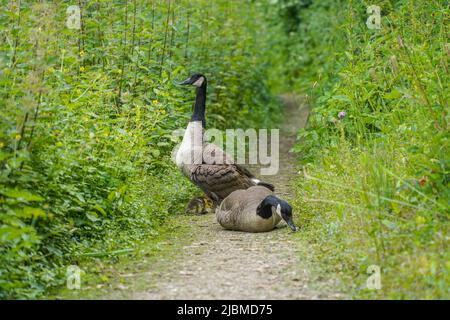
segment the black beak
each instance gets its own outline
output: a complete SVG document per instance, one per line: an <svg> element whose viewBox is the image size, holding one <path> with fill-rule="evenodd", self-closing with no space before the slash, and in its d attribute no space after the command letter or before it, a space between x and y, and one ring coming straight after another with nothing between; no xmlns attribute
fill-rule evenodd
<svg viewBox="0 0 450 320"><path fill-rule="evenodd" d="M189 78L185 80L182 82L178 84L180 85L186 85L191 84L191 79Z"/></svg>
<svg viewBox="0 0 450 320"><path fill-rule="evenodd" d="M294 232L298 230L298 226L297 228L293 222L292 215L293 214L288 214L281 212L281 216L282 218L287 224L291 229Z"/></svg>
<svg viewBox="0 0 450 320"><path fill-rule="evenodd" d="M286 222L289 227L290 227L293 232L296 232L298 229L293 222L292 218L289 218Z"/></svg>

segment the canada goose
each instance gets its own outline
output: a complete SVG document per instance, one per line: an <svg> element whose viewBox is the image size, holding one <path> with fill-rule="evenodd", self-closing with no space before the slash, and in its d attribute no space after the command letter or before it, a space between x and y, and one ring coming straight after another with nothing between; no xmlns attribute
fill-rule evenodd
<svg viewBox="0 0 450 320"><path fill-rule="evenodd" d="M223 200L221 204L216 210L216 218L219 224L224 228L230 230L253 232L265 232L274 229L281 219L285 220L288 226L294 231L298 229L294 224L292 218L292 207L285 201L277 197L267 188L260 186L253 186L245 190L238 190L233 192Z"/></svg>
<svg viewBox="0 0 450 320"><path fill-rule="evenodd" d="M180 84L185 85L192 85L196 87L196 97L193 114L187 127L181 144L176 154L176 164L189 179L195 184L217 205L231 193L236 190L245 189L257 185L262 185L274 191L273 185L260 181L246 169L234 163L233 159L217 146L206 142L204 138L205 120L205 109L207 85L207 80L204 75L196 73L192 75Z"/></svg>

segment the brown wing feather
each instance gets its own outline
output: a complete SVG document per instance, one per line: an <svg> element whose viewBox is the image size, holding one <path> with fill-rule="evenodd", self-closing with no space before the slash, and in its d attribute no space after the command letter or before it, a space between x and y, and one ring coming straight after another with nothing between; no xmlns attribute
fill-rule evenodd
<svg viewBox="0 0 450 320"><path fill-rule="evenodd" d="M203 164L199 165L192 165L189 169L190 175L190 179L208 195L212 199L217 203L219 203L230 194L234 191L248 188L257 184L253 181L255 177L249 170L242 166L235 164L232 158L216 145L207 142L203 147ZM269 184L260 183L273 191L273 186Z"/></svg>
<svg viewBox="0 0 450 320"><path fill-rule="evenodd" d="M245 189L255 185L251 178L243 174L235 164L220 164L218 165L204 164L202 165L197 165L191 173L191 180L203 190L203 191L215 194L219 203L221 201L232 192L236 190Z"/></svg>
<svg viewBox="0 0 450 320"><path fill-rule="evenodd" d="M233 159L226 153L222 149L215 145L210 143L206 143L203 147L204 148L203 157L203 164L229 164L227 165L233 164L235 169L241 174L251 179L255 177L248 169L235 163Z"/></svg>

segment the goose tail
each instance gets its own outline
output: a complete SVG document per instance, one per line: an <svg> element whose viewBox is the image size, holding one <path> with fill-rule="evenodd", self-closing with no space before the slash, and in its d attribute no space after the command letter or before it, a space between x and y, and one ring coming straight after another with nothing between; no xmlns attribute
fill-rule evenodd
<svg viewBox="0 0 450 320"><path fill-rule="evenodd" d="M275 191L275 188L273 184L272 186L272 184L260 181L257 184L257 185L265 187L273 192Z"/></svg>

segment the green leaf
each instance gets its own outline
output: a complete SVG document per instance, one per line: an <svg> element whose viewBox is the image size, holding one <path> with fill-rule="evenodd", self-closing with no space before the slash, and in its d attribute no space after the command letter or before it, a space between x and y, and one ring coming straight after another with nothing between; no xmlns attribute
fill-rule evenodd
<svg viewBox="0 0 450 320"><path fill-rule="evenodd" d="M384 98L387 99L397 99L401 97L402 96L401 92L400 92L396 89L395 89L390 92L384 95Z"/></svg>
<svg viewBox="0 0 450 320"><path fill-rule="evenodd" d="M101 219L98 218L98 217L97 213L93 211L90 211L86 213L86 216L90 221L95 222Z"/></svg>
<svg viewBox="0 0 450 320"><path fill-rule="evenodd" d="M2 161L12 156L12 154L6 152L0 151L0 161Z"/></svg>
<svg viewBox="0 0 450 320"><path fill-rule="evenodd" d="M382 220L382 223L387 227L390 229L395 229L397 226L397 224L393 222L386 219Z"/></svg>
<svg viewBox="0 0 450 320"><path fill-rule="evenodd" d="M117 197L117 191L113 190L115 191L112 191L109 193L107 198L110 203L114 201Z"/></svg>
<svg viewBox="0 0 450 320"><path fill-rule="evenodd" d="M157 149L155 149L151 151L152 155L156 158L160 156L160 151Z"/></svg>
<svg viewBox="0 0 450 320"><path fill-rule="evenodd" d="M0 190L0 193L8 197L30 202L33 201L44 201L45 199L26 190L11 189L8 189L4 190Z"/></svg>
<svg viewBox="0 0 450 320"><path fill-rule="evenodd" d="M399 205L395 202L391 202L391 206L394 212L398 214L401 212L401 209Z"/></svg>
<svg viewBox="0 0 450 320"><path fill-rule="evenodd" d="M106 211L98 204L97 203L94 207L94 209L95 209L99 212L104 216L106 217L107 215Z"/></svg>
<svg viewBox="0 0 450 320"><path fill-rule="evenodd" d="M24 217L30 217L28 218L35 217L33 218L42 217L46 217L46 215L45 211L40 208L30 207L27 206L23 208L22 211Z"/></svg>

